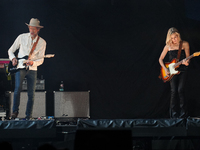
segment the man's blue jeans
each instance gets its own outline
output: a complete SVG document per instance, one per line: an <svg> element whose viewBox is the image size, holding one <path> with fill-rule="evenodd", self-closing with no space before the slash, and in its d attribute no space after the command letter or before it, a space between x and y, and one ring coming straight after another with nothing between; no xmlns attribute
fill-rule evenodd
<svg viewBox="0 0 200 150"><path fill-rule="evenodd" d="M32 113L34 101L35 93L35 89L37 77L37 71L33 70L27 70L23 69L16 72L15 77L15 88L14 92L13 107L13 112L19 112L20 97L20 93L22 89L22 83L24 78L28 79L27 80L27 84L28 100L26 110L26 118L30 118L32 117Z"/></svg>

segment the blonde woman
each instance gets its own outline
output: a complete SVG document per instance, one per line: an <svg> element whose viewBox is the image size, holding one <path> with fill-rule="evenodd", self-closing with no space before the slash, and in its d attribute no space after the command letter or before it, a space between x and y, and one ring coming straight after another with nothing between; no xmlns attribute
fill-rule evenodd
<svg viewBox="0 0 200 150"><path fill-rule="evenodd" d="M163 60L168 52L169 58L169 62L170 62L175 58L177 58L177 56L180 44L182 42L181 55L179 60L184 60L178 69L182 73L174 75L172 79L170 81L171 91L170 110L170 118L186 118L188 114L187 109L187 105L184 94L185 81L186 81L187 66L189 65L189 60L185 60L183 59L190 56L190 53L189 44L187 41L183 41L181 39L181 38L180 34L176 28L173 27L168 30L168 31L166 39L166 44L160 56L159 61L160 65L164 68L166 74L169 76L169 71L165 66Z"/></svg>

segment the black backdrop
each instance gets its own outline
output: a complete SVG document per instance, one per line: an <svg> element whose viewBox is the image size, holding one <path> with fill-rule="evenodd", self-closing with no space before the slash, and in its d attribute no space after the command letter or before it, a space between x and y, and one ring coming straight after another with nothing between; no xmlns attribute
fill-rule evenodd
<svg viewBox="0 0 200 150"><path fill-rule="evenodd" d="M31 0L27 1L23 0L18 0L12 1L6 0L2 0L0 6L1 15L0 54L0 58L8 58L7 51L19 34L29 32L26 25L32 17L39 19L44 27L40 32L40 36L44 38L47 42L46 54L54 53L55 57L50 59L46 59L43 65L38 68L38 79L42 76L46 81L46 88L47 92L57 91L61 80L63 80L65 85L65 91L85 91L90 90L90 114L92 119L107 118L128 118L164 118L169 117L168 112L169 108L170 92L169 83L163 83L158 77L160 71L160 67L158 61L159 56L165 44L165 40L167 31L170 27L174 26L180 31L182 38L190 43L191 54L199 50L200 32L199 2L195 0L150 0L72 0ZM200 116L200 100L199 96L200 84L199 76L200 70L199 65L200 61L200 57L196 57L191 60L188 75L186 89L186 95L188 102L190 116Z"/></svg>

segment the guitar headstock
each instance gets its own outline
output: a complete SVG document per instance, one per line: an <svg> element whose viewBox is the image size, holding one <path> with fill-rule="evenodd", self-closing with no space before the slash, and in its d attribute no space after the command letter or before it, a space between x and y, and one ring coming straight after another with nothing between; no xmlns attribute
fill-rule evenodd
<svg viewBox="0 0 200 150"><path fill-rule="evenodd" d="M197 52L193 53L193 56L195 57L200 55L200 52Z"/></svg>
<svg viewBox="0 0 200 150"><path fill-rule="evenodd" d="M49 54L45 55L45 58L49 58L54 57L55 54Z"/></svg>

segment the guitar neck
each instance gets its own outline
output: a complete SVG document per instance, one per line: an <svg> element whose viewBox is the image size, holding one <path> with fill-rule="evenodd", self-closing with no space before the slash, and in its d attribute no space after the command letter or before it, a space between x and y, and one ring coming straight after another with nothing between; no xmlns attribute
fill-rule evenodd
<svg viewBox="0 0 200 150"><path fill-rule="evenodd" d="M36 58L30 60L32 61L39 60L37 59L45 58L47 56L43 56Z"/></svg>
<svg viewBox="0 0 200 150"><path fill-rule="evenodd" d="M54 57L55 54L48 54L46 55L32 59L30 59L30 61L39 60L37 59L45 58L49 58ZM24 64L25 63L29 60L24 60Z"/></svg>
<svg viewBox="0 0 200 150"><path fill-rule="evenodd" d="M178 62L174 65L175 68L181 65L183 61L184 60L188 60L194 57L193 54L188 57Z"/></svg>

